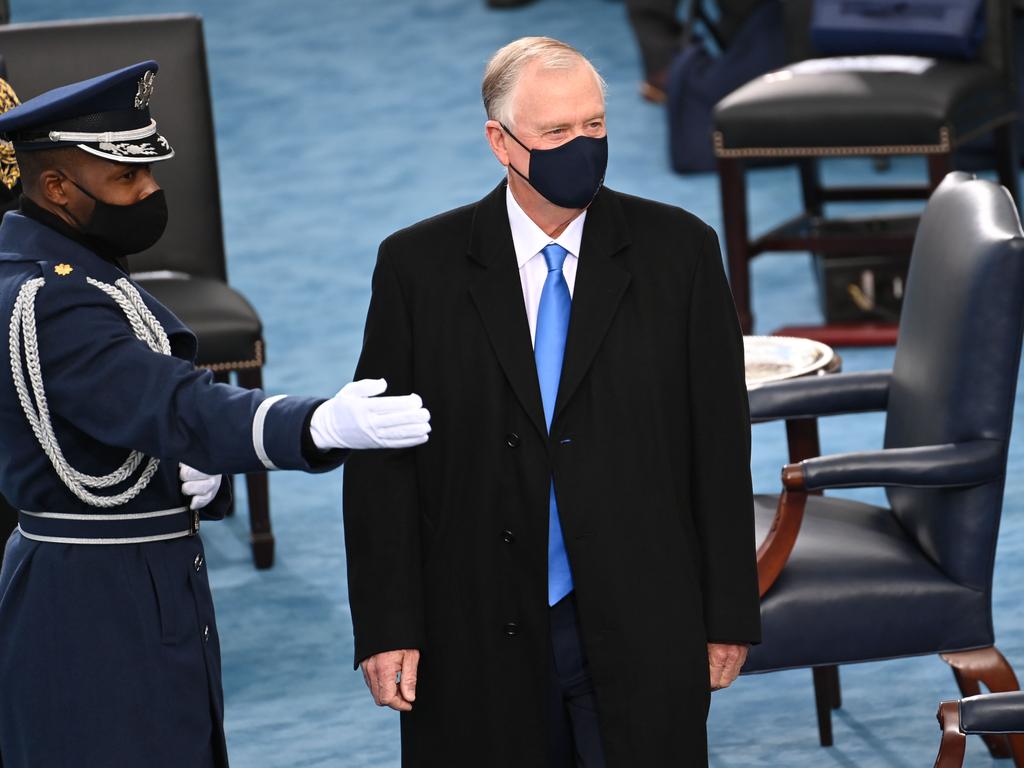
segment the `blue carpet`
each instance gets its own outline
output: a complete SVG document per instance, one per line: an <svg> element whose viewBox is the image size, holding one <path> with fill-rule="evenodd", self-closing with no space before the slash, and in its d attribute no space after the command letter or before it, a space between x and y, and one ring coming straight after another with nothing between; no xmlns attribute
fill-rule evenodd
<svg viewBox="0 0 1024 768"><path fill-rule="evenodd" d="M717 181L713 175L679 177L668 171L664 114L635 95L639 65L621 3L604 0L543 0L525 9L501 13L485 10L482 0L303 0L12 0L14 21L185 11L205 16L231 277L264 318L270 355L265 377L270 391L329 395L349 380L358 352L376 246L390 232L431 214L480 198L499 180L500 170L484 144L478 84L487 56L511 38L546 33L574 43L591 57L609 81L610 187L686 207L720 229ZM279 558L272 572L255 572L250 563L245 515L204 528L223 641L228 737L235 766L264 768L309 766L384 767L398 764L397 714L375 708L352 664L351 624L346 599L339 473L316 477L281 473L270 482ZM809 671L742 678L732 689L715 694L710 722L713 767L780 766L787 768L932 765L939 734L933 715L940 699L957 696L950 672L936 658L844 667L844 708L835 715L836 748L818 748ZM1024 485L1021 423L1016 424L995 585L997 639L1011 661L1024 672L1024 583ZM762 333L785 323L819 321L815 286L807 256L762 256L753 265L755 309ZM767 226L798 209L797 177L789 170L763 170L752 175L751 216L755 229ZM823 450L831 452L879 446L884 423L874 415L835 419L822 425ZM782 427L755 427L753 471L758 490L774 491L786 451ZM846 371L888 367L891 350L844 350ZM874 175L867 163L843 160L828 165L825 179L858 182ZM901 159L886 176L893 182L922 177L923 165ZM968 748L969 766L996 765L975 739Z"/></svg>

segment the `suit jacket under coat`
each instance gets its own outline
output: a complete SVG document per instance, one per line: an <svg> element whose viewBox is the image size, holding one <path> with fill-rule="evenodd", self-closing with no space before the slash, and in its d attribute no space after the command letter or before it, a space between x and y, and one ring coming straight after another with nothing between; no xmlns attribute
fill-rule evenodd
<svg viewBox="0 0 1024 768"><path fill-rule="evenodd" d="M403 766L540 766L545 764L545 697L549 658L546 588L549 483L552 475L574 580L582 634L595 685L609 767L704 765L709 690L706 641L757 642L760 634L749 458L749 422L741 337L714 230L683 210L603 189L589 209L584 228L562 376L550 436L546 428L502 183L481 202L437 216L386 238L380 248L358 377L385 377L392 392L418 391L432 413L432 439L415 450L355 453L346 466L344 505L356 662L383 650L422 649L416 704L402 719Z"/></svg>

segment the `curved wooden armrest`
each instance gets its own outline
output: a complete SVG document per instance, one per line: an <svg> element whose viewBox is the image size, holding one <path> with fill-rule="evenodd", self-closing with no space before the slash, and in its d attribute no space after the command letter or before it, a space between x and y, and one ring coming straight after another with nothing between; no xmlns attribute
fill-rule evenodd
<svg viewBox="0 0 1024 768"><path fill-rule="evenodd" d="M795 545L803 518L807 497L802 466L798 464L790 464L783 467L782 476L784 490L780 497L776 514L766 538L757 549L757 566L760 597L764 596L775 582L782 571Z"/></svg>
<svg viewBox="0 0 1024 768"><path fill-rule="evenodd" d="M959 701L946 701L941 703L937 715L942 732L940 747L934 768L961 768L965 755L966 737L960 729Z"/></svg>

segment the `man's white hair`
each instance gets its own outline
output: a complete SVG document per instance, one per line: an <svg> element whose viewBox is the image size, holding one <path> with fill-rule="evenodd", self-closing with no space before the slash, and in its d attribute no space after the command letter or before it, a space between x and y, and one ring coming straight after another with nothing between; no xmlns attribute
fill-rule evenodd
<svg viewBox="0 0 1024 768"><path fill-rule="evenodd" d="M591 69L604 97L606 89L606 83L589 60L574 47L553 38L535 36L520 38L508 44L496 52L486 67L482 84L482 95L487 117L500 122L507 126L513 124L512 101L514 90L526 66L537 61L543 69L571 69L582 63Z"/></svg>

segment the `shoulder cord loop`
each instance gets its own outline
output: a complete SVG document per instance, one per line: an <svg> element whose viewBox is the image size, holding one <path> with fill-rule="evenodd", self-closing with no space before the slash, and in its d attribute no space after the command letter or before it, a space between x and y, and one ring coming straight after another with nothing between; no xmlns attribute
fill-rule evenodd
<svg viewBox="0 0 1024 768"><path fill-rule="evenodd" d="M43 384L35 320L35 297L46 281L40 276L23 284L16 299L11 321L9 342L12 377L23 410L35 436L61 480L80 499L91 506L106 508L121 506L134 498L148 486L160 464L158 459L150 457L137 481L129 488L115 495L104 496L93 493L88 489L104 489L125 481L132 475L146 457L138 451L132 451L120 468L106 475L94 476L83 473L70 466L59 445L53 429ZM147 344L151 350L166 355L171 353L169 340L161 324L145 305L136 288L124 277L112 285L87 277L89 284L103 291L116 302L126 316L136 337ZM31 394L25 380L25 370L31 384Z"/></svg>

